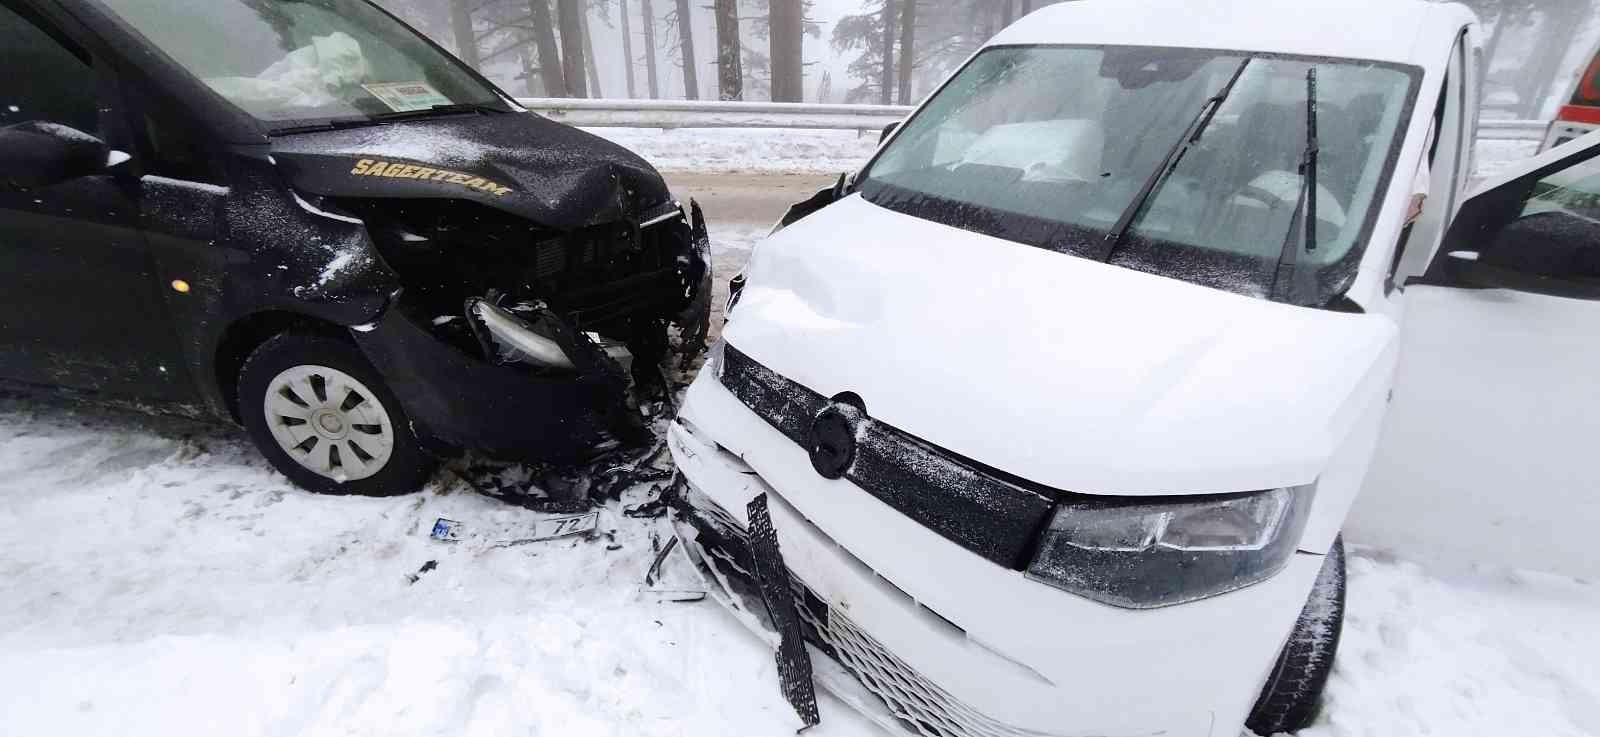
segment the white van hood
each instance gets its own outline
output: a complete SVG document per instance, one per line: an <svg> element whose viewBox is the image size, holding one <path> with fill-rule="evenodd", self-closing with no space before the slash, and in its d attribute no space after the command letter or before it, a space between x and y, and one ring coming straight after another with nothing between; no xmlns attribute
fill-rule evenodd
<svg viewBox="0 0 1600 737"><path fill-rule="evenodd" d="M1232 492L1310 483L1373 395L1387 390L1396 334L1393 324L1381 316L1344 314L1283 305L1029 247L894 213L852 196L790 226L757 247L747 271L748 283L724 334L728 342L763 365L828 397L850 390L863 398L869 415L953 452L1046 486L1082 493L1140 495Z"/></svg>

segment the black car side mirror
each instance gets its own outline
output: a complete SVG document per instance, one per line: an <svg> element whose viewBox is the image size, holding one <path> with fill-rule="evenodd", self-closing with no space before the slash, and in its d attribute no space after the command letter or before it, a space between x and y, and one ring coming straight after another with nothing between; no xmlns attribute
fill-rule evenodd
<svg viewBox="0 0 1600 737"><path fill-rule="evenodd" d="M1573 299L1600 300L1600 222L1562 209L1525 216L1508 224L1497 233L1483 251L1452 251L1445 255L1444 263L1447 275L1460 284L1486 288L1498 288Z"/></svg>
<svg viewBox="0 0 1600 737"><path fill-rule="evenodd" d="M97 137L64 125L39 121L30 121L0 128L0 181L22 189L43 187L102 172L108 167L110 153L106 144Z"/></svg>
<svg viewBox="0 0 1600 737"><path fill-rule="evenodd" d="M896 121L885 126L882 130L879 142L880 144L893 134L896 129L901 125L903 121Z"/></svg>

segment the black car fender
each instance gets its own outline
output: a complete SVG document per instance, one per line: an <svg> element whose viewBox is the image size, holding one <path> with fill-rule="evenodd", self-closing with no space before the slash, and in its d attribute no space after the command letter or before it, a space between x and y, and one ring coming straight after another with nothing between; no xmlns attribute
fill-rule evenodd
<svg viewBox="0 0 1600 737"><path fill-rule="evenodd" d="M153 268L199 395L215 415L232 418L232 381L243 355L271 333L297 325L345 328L376 322L400 288L399 279L385 263L360 220L322 210L289 187L266 159L236 156L224 186L146 176L139 179L143 226L151 248Z"/></svg>

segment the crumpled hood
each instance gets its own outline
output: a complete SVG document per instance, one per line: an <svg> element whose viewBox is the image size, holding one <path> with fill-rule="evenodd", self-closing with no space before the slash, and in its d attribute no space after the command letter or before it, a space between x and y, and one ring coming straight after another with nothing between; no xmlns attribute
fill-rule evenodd
<svg viewBox="0 0 1600 737"><path fill-rule="evenodd" d="M558 230L572 230L601 223L634 218L671 200L668 190L658 172L640 157L615 143L530 113L504 113L406 121L356 128L274 137L271 153L292 184L301 191L324 196L391 198L451 198L472 200L525 217L538 224Z"/></svg>
<svg viewBox="0 0 1600 737"><path fill-rule="evenodd" d="M1395 325L1385 317L1328 312L1268 302L1016 244L890 212L854 196L800 221L758 246L747 270L748 283L724 333L729 343L764 365L828 397L848 390L862 397L869 415L948 450L1040 484L1076 493L1138 495L1235 492L1313 482L1360 414L1386 391L1395 351Z"/></svg>

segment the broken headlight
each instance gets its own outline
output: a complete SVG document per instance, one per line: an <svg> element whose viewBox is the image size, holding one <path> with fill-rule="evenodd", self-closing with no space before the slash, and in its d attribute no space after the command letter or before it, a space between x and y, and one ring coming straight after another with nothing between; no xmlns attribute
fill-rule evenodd
<svg viewBox="0 0 1600 737"><path fill-rule="evenodd" d="M526 363L537 367L560 370L571 370L576 367L565 349L556 339L537 332L535 326L508 311L483 300L468 300L469 317L475 319L487 334L488 341L501 363Z"/></svg>
<svg viewBox="0 0 1600 737"><path fill-rule="evenodd" d="M1218 595L1260 582L1279 572L1296 549L1310 505L1313 487L1299 487L1214 497L1164 501L1064 504L1057 508L1026 573L1030 578L1100 602L1126 608L1156 608Z"/></svg>

